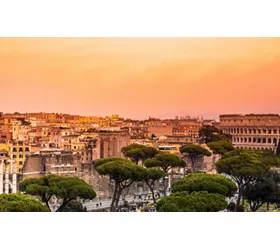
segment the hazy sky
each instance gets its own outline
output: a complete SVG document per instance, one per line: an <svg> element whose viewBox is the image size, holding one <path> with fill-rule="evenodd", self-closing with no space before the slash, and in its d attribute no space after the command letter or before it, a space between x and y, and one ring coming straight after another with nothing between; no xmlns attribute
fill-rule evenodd
<svg viewBox="0 0 280 250"><path fill-rule="evenodd" d="M52 112L103 116L117 113L124 117L137 118L145 118L152 116L164 118L187 114L215 118L224 113L280 113L280 38L0 38L0 58L1 112Z"/></svg>

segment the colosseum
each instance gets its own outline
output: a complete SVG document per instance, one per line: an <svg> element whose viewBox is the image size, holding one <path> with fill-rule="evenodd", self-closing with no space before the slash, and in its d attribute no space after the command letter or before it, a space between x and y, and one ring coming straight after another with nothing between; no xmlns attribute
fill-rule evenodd
<svg viewBox="0 0 280 250"><path fill-rule="evenodd" d="M220 115L220 121L219 128L225 133L232 134L232 141L233 145L237 148L258 149L267 149L276 150L277 146L280 141L280 116L277 114L250 114L244 115L235 114L231 115Z"/></svg>

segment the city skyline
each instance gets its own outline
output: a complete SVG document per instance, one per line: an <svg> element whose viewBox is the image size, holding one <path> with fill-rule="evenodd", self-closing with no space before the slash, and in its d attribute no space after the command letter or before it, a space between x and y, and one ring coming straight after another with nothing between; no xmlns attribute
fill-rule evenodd
<svg viewBox="0 0 280 250"><path fill-rule="evenodd" d="M220 114L275 113L279 114L280 110L277 106L278 101L280 60L280 38L275 38L0 38L0 79L2 92L11 93L2 96L2 112L9 113L17 112L24 113L39 112L76 114L83 116L106 116L117 113L122 117L134 119L145 119L150 116L162 119L186 115L217 119Z"/></svg>

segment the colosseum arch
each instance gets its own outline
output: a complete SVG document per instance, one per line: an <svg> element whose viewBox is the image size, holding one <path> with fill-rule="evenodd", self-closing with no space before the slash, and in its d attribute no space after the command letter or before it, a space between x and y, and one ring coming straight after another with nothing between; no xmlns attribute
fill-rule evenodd
<svg viewBox="0 0 280 250"><path fill-rule="evenodd" d="M265 143L266 143L266 138L263 138L262 142Z"/></svg>
<svg viewBox="0 0 280 250"><path fill-rule="evenodd" d="M257 143L261 143L261 138L258 138L257 141Z"/></svg>
<svg viewBox="0 0 280 250"><path fill-rule="evenodd" d="M251 128L250 130L249 128L249 134L253 133L252 132Z"/></svg>
<svg viewBox="0 0 280 250"><path fill-rule="evenodd" d="M250 150L253 148L249 147Z"/></svg>
<svg viewBox="0 0 280 250"><path fill-rule="evenodd" d="M247 138L244 138L244 143L247 143Z"/></svg>
<svg viewBox="0 0 280 250"><path fill-rule="evenodd" d="M234 136L233 141L234 142L236 142L236 138Z"/></svg>
<svg viewBox="0 0 280 250"><path fill-rule="evenodd" d="M246 135L247 133L247 129L245 127L244 132Z"/></svg>
<svg viewBox="0 0 280 250"><path fill-rule="evenodd" d="M234 127L233 132L234 133L236 133L236 129Z"/></svg>
<svg viewBox="0 0 280 250"><path fill-rule="evenodd" d="M241 134L243 134L243 128L241 128L240 131Z"/></svg>
<svg viewBox="0 0 280 250"><path fill-rule="evenodd" d="M250 144L252 140L249 136L248 141Z"/></svg>
<svg viewBox="0 0 280 250"><path fill-rule="evenodd" d="M243 142L243 138L241 136L240 140L241 144Z"/></svg>
<svg viewBox="0 0 280 250"><path fill-rule="evenodd" d="M256 138L253 138L253 143L256 143Z"/></svg>
<svg viewBox="0 0 280 250"><path fill-rule="evenodd" d="M240 130L239 132L239 128L237 128L237 132L239 135Z"/></svg>
<svg viewBox="0 0 280 250"><path fill-rule="evenodd" d="M268 134L271 134L272 132L272 130L270 129L268 129Z"/></svg>
<svg viewBox="0 0 280 250"><path fill-rule="evenodd" d="M268 143L271 144L272 142L271 138L268 138Z"/></svg>
<svg viewBox="0 0 280 250"><path fill-rule="evenodd" d="M273 140L273 144L277 145L277 139L275 137Z"/></svg>

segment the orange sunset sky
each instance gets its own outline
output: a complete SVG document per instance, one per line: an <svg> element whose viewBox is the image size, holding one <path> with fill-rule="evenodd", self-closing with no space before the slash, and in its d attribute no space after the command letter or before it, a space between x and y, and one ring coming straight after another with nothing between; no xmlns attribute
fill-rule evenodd
<svg viewBox="0 0 280 250"><path fill-rule="evenodd" d="M217 119L219 114L230 113L280 113L280 38L0 38L0 56L1 112L50 112L104 116L117 113L126 118L137 118L142 119L151 116L163 118L187 114Z"/></svg>

